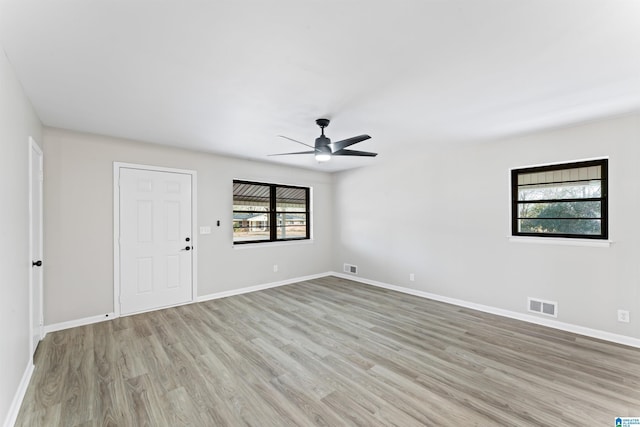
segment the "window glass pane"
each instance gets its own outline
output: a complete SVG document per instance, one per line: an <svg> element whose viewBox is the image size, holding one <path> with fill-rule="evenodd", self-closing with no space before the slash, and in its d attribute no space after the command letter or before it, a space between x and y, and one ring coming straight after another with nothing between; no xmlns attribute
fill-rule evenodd
<svg viewBox="0 0 640 427"><path fill-rule="evenodd" d="M306 189L301 188L276 187L276 210L279 212L305 212L307 204L306 195Z"/></svg>
<svg viewBox="0 0 640 427"><path fill-rule="evenodd" d="M518 218L601 218L601 202L597 201L589 201L585 202L579 201L573 202L536 203L522 203L518 205Z"/></svg>
<svg viewBox="0 0 640 427"><path fill-rule="evenodd" d="M270 190L269 186L244 183L234 182L233 186L234 202L234 210L255 211L269 211L270 195Z"/></svg>
<svg viewBox="0 0 640 427"><path fill-rule="evenodd" d="M597 235L601 234L601 220L560 219L553 219L537 218L535 219L522 219L518 220L518 226L519 232L528 233L568 234L585 235Z"/></svg>
<svg viewBox="0 0 640 427"><path fill-rule="evenodd" d="M238 182L234 182L233 185L233 238L234 242L243 241L270 240L269 216L270 190L269 186Z"/></svg>
<svg viewBox="0 0 640 427"><path fill-rule="evenodd" d="M518 200L522 201L535 200L566 199L597 198L601 197L601 180L593 180L591 181L554 184L536 184L519 186L518 191Z"/></svg>
<svg viewBox="0 0 640 427"><path fill-rule="evenodd" d="M276 215L278 224L277 229L277 239L307 238L306 232L306 228L307 218L306 214L286 213L280 213Z"/></svg>
<svg viewBox="0 0 640 427"><path fill-rule="evenodd" d="M234 211L233 230L234 241L268 240L270 239L269 215L266 213L263 214L259 213L235 212Z"/></svg>

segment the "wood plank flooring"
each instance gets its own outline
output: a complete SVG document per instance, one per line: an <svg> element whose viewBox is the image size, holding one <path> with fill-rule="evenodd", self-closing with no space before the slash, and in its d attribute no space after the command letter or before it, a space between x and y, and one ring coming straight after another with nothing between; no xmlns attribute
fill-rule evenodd
<svg viewBox="0 0 640 427"><path fill-rule="evenodd" d="M124 318L48 334L36 354L36 366L16 426L343 426L554 426L565 425L612 426L615 416L640 416L640 350L474 311L332 277Z"/></svg>

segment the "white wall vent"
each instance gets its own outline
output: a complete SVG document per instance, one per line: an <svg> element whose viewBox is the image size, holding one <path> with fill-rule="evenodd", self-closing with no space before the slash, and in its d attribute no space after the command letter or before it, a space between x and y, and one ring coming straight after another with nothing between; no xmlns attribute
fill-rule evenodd
<svg viewBox="0 0 640 427"><path fill-rule="evenodd" d="M550 316L557 317L557 302L543 300L529 297L528 300L528 311Z"/></svg>
<svg viewBox="0 0 640 427"><path fill-rule="evenodd" d="M347 273L357 275L357 266L344 263L344 272Z"/></svg>

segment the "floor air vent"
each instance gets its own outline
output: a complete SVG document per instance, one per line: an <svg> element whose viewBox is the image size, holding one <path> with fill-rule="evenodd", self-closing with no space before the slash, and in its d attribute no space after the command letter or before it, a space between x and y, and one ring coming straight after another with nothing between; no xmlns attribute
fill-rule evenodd
<svg viewBox="0 0 640 427"><path fill-rule="evenodd" d="M557 302L547 301L528 297L528 311L537 313L554 317L557 317Z"/></svg>
<svg viewBox="0 0 640 427"><path fill-rule="evenodd" d="M357 274L357 266L348 264L344 264L344 272L346 273L353 274Z"/></svg>

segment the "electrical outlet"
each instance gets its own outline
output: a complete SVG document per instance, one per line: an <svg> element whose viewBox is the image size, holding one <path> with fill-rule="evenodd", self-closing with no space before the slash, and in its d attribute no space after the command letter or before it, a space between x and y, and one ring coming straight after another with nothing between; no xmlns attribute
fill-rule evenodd
<svg viewBox="0 0 640 427"><path fill-rule="evenodd" d="M623 310L619 309L617 313L617 318L618 322L629 323L630 321L630 315L628 310Z"/></svg>
<svg viewBox="0 0 640 427"><path fill-rule="evenodd" d="M278 272L278 266L279 265L275 264L273 266L273 272Z"/></svg>
<svg viewBox="0 0 640 427"><path fill-rule="evenodd" d="M411 281L415 281L415 275L414 273L410 273L409 276L409 280Z"/></svg>

